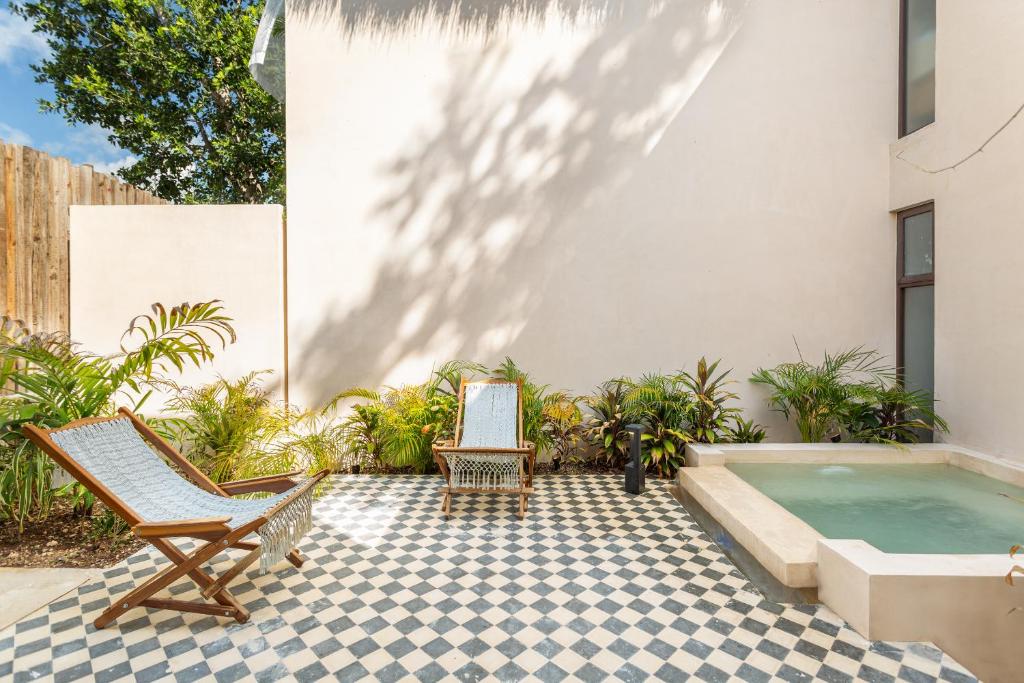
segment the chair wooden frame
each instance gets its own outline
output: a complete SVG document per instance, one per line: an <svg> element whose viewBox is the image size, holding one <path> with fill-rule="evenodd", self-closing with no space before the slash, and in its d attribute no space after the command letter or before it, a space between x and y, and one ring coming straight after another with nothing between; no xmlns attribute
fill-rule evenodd
<svg viewBox="0 0 1024 683"><path fill-rule="evenodd" d="M243 493L258 492L281 493L298 486L295 477L302 472L292 472L246 480L216 484L128 409L120 408L116 417L85 418L54 429L45 429L26 424L23 431L31 441L131 526L135 535L148 541L170 560L170 565L116 601L94 621L95 628L104 628L130 609L140 606L230 617L242 624L249 619L250 613L227 589L226 585L260 557L261 544L242 540L248 535L258 530L277 512L308 491L328 474L327 470L317 473L286 498L257 518L233 530L228 526L231 516L165 521L145 521L113 492L82 467L52 439L51 434L89 424L105 422L128 417L139 434L171 462L198 487L212 494L227 497ZM203 597L214 602L196 602L152 597L158 592L186 575L196 583ZM201 566L228 547L250 551L219 577L212 577ZM196 538L207 542L190 553L183 553L168 538ZM296 567L303 565L304 559L295 548L285 558Z"/></svg>
<svg viewBox="0 0 1024 683"><path fill-rule="evenodd" d="M432 448L434 459L448 484L440 489L443 497L441 509L447 517L451 515L451 503L454 493L486 493L519 496L518 518L523 519L527 510L529 495L533 493L533 479L536 455L536 445L524 439L523 400L523 383L521 379L514 382L510 381L489 379L470 382L464 376L460 382L458 408L454 440L442 441L434 444ZM474 447L458 447L461 440L466 386L473 383L490 384L513 384L517 386L517 434L518 448ZM446 455L457 453L479 453L520 455L519 468L521 485L516 488L487 488L453 487Z"/></svg>

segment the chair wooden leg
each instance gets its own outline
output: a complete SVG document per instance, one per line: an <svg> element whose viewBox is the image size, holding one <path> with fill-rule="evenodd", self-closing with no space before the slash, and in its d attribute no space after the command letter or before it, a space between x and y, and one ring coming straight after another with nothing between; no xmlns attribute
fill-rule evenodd
<svg viewBox="0 0 1024 683"><path fill-rule="evenodd" d="M155 539L150 542L175 564L179 564L185 561L188 557L174 545L165 539ZM211 597L221 605L233 608L238 612L248 613L238 600L226 589L223 589ZM215 581L198 566L188 572L188 576L202 589ZM250 550L258 546L253 543L245 543L244 547L241 541L233 543L229 543L227 547L243 547Z"/></svg>
<svg viewBox="0 0 1024 683"><path fill-rule="evenodd" d="M257 547L249 552L248 554L237 562L230 568L219 576L211 583L200 591L202 596L208 599L226 587L229 582L231 581L249 566L260 558L262 549Z"/></svg>
<svg viewBox="0 0 1024 683"><path fill-rule="evenodd" d="M519 505L518 516L520 520L524 519L526 510L526 494L519 494Z"/></svg>
<svg viewBox="0 0 1024 683"><path fill-rule="evenodd" d="M304 556L301 555L297 549L294 549L286 555L286 559L297 568L301 568L305 560Z"/></svg>
<svg viewBox="0 0 1024 683"><path fill-rule="evenodd" d="M236 615L233 610L216 604L192 602L169 599L148 598L139 602L139 606L161 609L170 609L187 612L220 616L233 616L242 624L250 618L247 613L243 615Z"/></svg>
<svg viewBox="0 0 1024 683"><path fill-rule="evenodd" d="M172 564L156 574L152 578L120 598L99 616L94 622L96 629L104 628L124 613L150 599L154 593L165 588L182 576L191 575L195 572L205 580L201 586L203 588L214 580L197 568L221 551L222 544L231 544L224 541L211 541L187 556L172 545L178 557L176 558L169 554ZM218 613L227 616L233 616L240 621L246 621L250 614L225 589L221 588L217 594L221 605Z"/></svg>

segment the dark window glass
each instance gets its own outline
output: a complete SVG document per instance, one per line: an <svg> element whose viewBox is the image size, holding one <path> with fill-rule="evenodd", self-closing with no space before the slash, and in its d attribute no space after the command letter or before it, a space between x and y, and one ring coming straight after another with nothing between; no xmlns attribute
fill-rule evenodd
<svg viewBox="0 0 1024 683"><path fill-rule="evenodd" d="M936 0L903 0L901 13L900 136L911 133L935 121L935 68Z"/></svg>
<svg viewBox="0 0 1024 683"><path fill-rule="evenodd" d="M931 211L922 213L905 218L903 224L904 235L903 258L903 275L907 277L918 276L933 273L933 215Z"/></svg>
<svg viewBox="0 0 1024 683"><path fill-rule="evenodd" d="M908 390L925 392L934 395L934 207L929 204L898 213L898 246L899 262L897 284L898 299L897 344L897 361L904 384ZM931 440L931 431L924 430L919 435L922 440Z"/></svg>
<svg viewBox="0 0 1024 683"><path fill-rule="evenodd" d="M913 391L922 390L931 393L934 388L934 285L908 287L903 289L903 375L906 388Z"/></svg>

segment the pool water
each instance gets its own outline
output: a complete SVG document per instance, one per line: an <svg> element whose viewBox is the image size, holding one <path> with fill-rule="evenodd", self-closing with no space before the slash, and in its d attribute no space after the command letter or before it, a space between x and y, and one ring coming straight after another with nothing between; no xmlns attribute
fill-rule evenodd
<svg viewBox="0 0 1024 683"><path fill-rule="evenodd" d="M1024 489L956 467L942 464L897 464L871 465L851 464L734 463L726 465L730 470L828 538L845 539L862 539L886 553L1006 554L1012 545L1024 542Z"/></svg>

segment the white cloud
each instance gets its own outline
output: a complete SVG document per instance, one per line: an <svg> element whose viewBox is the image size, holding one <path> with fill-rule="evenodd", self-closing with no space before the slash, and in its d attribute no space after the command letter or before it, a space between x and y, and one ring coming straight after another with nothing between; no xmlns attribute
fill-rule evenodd
<svg viewBox="0 0 1024 683"><path fill-rule="evenodd" d="M97 172L111 173L136 162L137 158L109 141L110 132L97 124L91 124L84 126L77 126L69 130L62 141L43 143L42 149L52 155L69 157L75 164L91 164Z"/></svg>
<svg viewBox="0 0 1024 683"><path fill-rule="evenodd" d="M0 9L0 65L13 66L21 59L33 62L49 54L49 48L43 35L32 31L32 24L21 17L14 15L8 8Z"/></svg>
<svg viewBox="0 0 1024 683"><path fill-rule="evenodd" d="M27 133L0 121L0 140L9 143L24 145L32 145L31 136Z"/></svg>
<svg viewBox="0 0 1024 683"><path fill-rule="evenodd" d="M98 161L86 160L84 163L92 165L95 171L108 174L113 174L117 171L127 166L134 164L138 159L132 155L128 154L121 158L111 161Z"/></svg>

